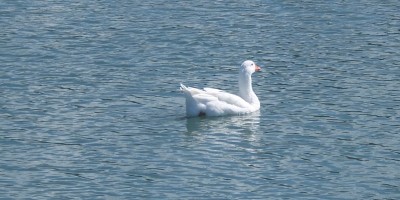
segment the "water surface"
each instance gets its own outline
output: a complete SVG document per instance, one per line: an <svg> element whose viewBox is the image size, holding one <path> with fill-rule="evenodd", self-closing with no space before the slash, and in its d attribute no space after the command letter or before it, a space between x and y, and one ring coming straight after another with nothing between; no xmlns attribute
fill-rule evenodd
<svg viewBox="0 0 400 200"><path fill-rule="evenodd" d="M315 1L204 1L188 2L159 0L150 2L128 1L6 1L0 3L0 130L0 197L6 199L52 199L56 198L109 199L387 199L400 199L400 40L400 7L397 1L340 1L335 2ZM253 59L264 71L253 75L254 88L261 102L261 111L250 115L215 118L185 118L184 96L178 91L179 83L197 87L211 87L237 92L237 68L245 59Z"/></svg>

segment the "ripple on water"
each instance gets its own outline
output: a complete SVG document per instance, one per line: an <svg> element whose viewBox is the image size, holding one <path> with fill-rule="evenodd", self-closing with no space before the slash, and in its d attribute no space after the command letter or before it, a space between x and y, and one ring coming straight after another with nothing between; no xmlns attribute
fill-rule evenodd
<svg viewBox="0 0 400 200"><path fill-rule="evenodd" d="M0 3L1 44L0 103L0 145L2 155L0 161L0 195L5 198L87 198L94 199L117 198L200 199L247 199L282 198L399 199L399 112L400 92L398 88L399 66L398 2L390 1L377 3L372 1L352 2L268 2L235 3L198 1L191 4L161 1L112 3L104 1L85 1L64 3L55 1L33 2L6 1ZM261 101L261 111L250 115L215 118L185 118L184 97L179 91L179 82L196 87L214 87L236 93L237 68L244 59L252 59L263 68L262 73L253 74L254 89Z"/></svg>

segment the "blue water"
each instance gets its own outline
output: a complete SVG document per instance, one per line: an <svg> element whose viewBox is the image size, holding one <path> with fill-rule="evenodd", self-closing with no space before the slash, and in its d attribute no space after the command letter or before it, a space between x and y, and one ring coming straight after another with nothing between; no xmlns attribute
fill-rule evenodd
<svg viewBox="0 0 400 200"><path fill-rule="evenodd" d="M39 1L3 0L0 6L0 199L353 199L400 199L400 4L396 1L275 1L161 1L61 1L57 0ZM261 101L261 111L250 115L214 118L185 118L184 96L178 90L180 81L188 86L217 88L237 92L237 70L242 61L252 58L264 71L253 75L254 89Z"/></svg>

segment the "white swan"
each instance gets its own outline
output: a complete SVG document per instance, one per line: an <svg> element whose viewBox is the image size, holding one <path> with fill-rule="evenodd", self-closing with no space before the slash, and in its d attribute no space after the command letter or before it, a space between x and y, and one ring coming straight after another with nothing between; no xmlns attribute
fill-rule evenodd
<svg viewBox="0 0 400 200"><path fill-rule="evenodd" d="M254 61L248 60L242 63L239 73L239 96L225 92L221 90L210 88L204 88L203 90L184 86L182 83L179 88L184 92L186 100L186 113L188 117L197 116L212 116L235 115L250 113L260 109L260 103L258 98L252 88L252 81L251 74L262 69L253 62Z"/></svg>

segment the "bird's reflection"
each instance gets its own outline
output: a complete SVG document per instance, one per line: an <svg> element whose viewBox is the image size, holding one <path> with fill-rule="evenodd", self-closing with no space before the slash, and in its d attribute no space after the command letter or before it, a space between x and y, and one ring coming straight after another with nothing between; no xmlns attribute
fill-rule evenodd
<svg viewBox="0 0 400 200"><path fill-rule="evenodd" d="M254 141L258 140L259 131L260 123L260 112L255 112L247 115L237 116L215 117L203 117L187 118L186 121L187 135L194 135L211 133L228 134L238 134L245 135L249 140Z"/></svg>

